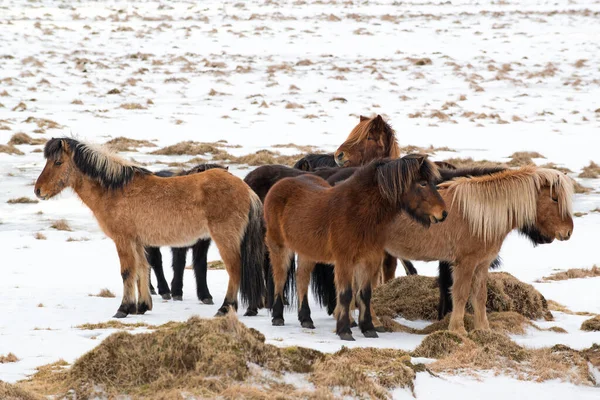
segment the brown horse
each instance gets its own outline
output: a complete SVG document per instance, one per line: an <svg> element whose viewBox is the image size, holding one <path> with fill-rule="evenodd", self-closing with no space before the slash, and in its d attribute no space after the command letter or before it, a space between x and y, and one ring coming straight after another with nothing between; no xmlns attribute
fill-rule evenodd
<svg viewBox="0 0 600 400"><path fill-rule="evenodd" d="M537 243L551 243L555 238L568 241L573 231L572 204L573 185L565 175L555 170L527 166L516 170L508 170L475 178L460 178L438 185L439 191L446 204L451 204L447 222L425 229L404 215L399 215L387 230L385 249L394 256L425 261L443 260L453 264L452 312L449 329L454 332L465 334L464 321L465 305L470 296L475 318L475 329L489 329L486 312L488 266L495 260L506 237L514 229L520 230Z"/></svg>
<svg viewBox="0 0 600 400"><path fill-rule="evenodd" d="M377 337L370 315L371 288L378 275L384 255L384 237L387 227L400 212L405 211L411 218L426 226L443 221L447 214L444 203L438 193L433 182L439 178L437 167L422 155L413 155L395 160L376 161L360 169L349 179L333 187L321 178L311 175L284 179L273 186L265 198L266 242L270 253L275 289L275 299L273 307L273 325L283 325L283 292L291 257L297 252L299 268L298 288L304 287L299 282L309 282L310 272L316 262L335 263L335 283L338 290L338 304L343 307L338 317L336 332L344 340L353 340L350 328L349 307L352 296L352 285L354 280L358 282L359 326L366 337ZM299 315L302 323L312 325L312 320L302 320L303 310L308 307L307 291L298 291L301 308Z"/></svg>
<svg viewBox="0 0 600 400"><path fill-rule="evenodd" d="M102 147L95 147L70 138L52 139L45 145L44 154L47 162L35 185L35 193L38 198L45 200L57 195L66 187L71 187L79 197L92 211L104 233L114 241L120 260L124 290L122 302L114 317L122 318L132 313L142 314L153 307L149 289L149 269L144 252L144 246L188 247L201 239L212 237L219 250L230 277L225 300L217 315L224 315L232 307L237 310L237 297L241 287L242 300L257 308L262 304L265 291L262 263L264 258L263 221L262 205L257 195L240 179L222 169L214 169L198 174L168 178L159 177L140 167L123 160ZM138 291L137 306L135 292L136 282Z"/></svg>

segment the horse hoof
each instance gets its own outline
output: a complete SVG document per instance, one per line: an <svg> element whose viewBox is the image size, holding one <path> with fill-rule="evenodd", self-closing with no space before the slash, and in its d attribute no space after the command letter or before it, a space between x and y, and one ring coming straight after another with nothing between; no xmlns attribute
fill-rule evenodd
<svg viewBox="0 0 600 400"><path fill-rule="evenodd" d="M379 337L376 331L374 330L366 330L368 331L364 331L363 334L366 338L377 338Z"/></svg>
<svg viewBox="0 0 600 400"><path fill-rule="evenodd" d="M222 317L227 315L228 311L228 310L219 309L215 315L215 317Z"/></svg>
<svg viewBox="0 0 600 400"><path fill-rule="evenodd" d="M382 325L380 326L375 326L374 328L376 332L384 333L387 332L386 328Z"/></svg>
<svg viewBox="0 0 600 400"><path fill-rule="evenodd" d="M350 324L350 327L353 328L358 326L357 322L356 321L352 321Z"/></svg>
<svg viewBox="0 0 600 400"><path fill-rule="evenodd" d="M151 295L155 295L157 294L154 288L152 288L150 289L150 293Z"/></svg>
<svg viewBox="0 0 600 400"><path fill-rule="evenodd" d="M272 325L275 326L284 326L284 319L282 318L273 318L272 321Z"/></svg>
<svg viewBox="0 0 600 400"><path fill-rule="evenodd" d="M167 300L171 300L171 294L169 293L165 293L167 294L163 294L161 295L162 299Z"/></svg>
<svg viewBox="0 0 600 400"><path fill-rule="evenodd" d="M244 315L244 316L248 316L250 317L258 315L258 313L257 309L247 309L247 310Z"/></svg>
<svg viewBox="0 0 600 400"><path fill-rule="evenodd" d="M351 333L343 333L339 334L340 339L346 341L355 341Z"/></svg>
<svg viewBox="0 0 600 400"><path fill-rule="evenodd" d="M119 310L113 317L114 318L123 318L127 317L128 314L124 312Z"/></svg>
<svg viewBox="0 0 600 400"><path fill-rule="evenodd" d="M205 298L200 300L201 302L201 303L209 305L213 305L214 303L212 298Z"/></svg>
<svg viewBox="0 0 600 400"><path fill-rule="evenodd" d="M311 321L303 321L301 324L302 327L304 328L311 329L315 329L314 323Z"/></svg>
<svg viewBox="0 0 600 400"><path fill-rule="evenodd" d="M182 295L180 296L172 296L172 299L175 301L183 301L183 299Z"/></svg>
<svg viewBox="0 0 600 400"><path fill-rule="evenodd" d="M145 314L146 311L150 310L150 307L145 303L139 303L137 306L137 313L135 314L141 315Z"/></svg>

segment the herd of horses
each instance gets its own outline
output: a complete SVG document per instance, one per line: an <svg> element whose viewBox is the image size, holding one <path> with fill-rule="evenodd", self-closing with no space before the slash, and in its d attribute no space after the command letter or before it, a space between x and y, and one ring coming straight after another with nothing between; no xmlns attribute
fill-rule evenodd
<svg viewBox="0 0 600 400"><path fill-rule="evenodd" d="M410 260L439 261L440 318L451 311L449 330L464 334L464 311L469 298L473 307L475 329L489 329L486 313L488 269L499 265L498 253L508 233L517 229L536 245L569 239L573 230L572 207L573 185L571 179L559 171L531 166L516 168L458 168L443 162L432 163L426 155L412 154L402 157L394 130L380 115L372 118L363 117L334 154L308 154L292 168L281 165L264 165L252 170L242 181L219 164L202 164L184 172L160 171L156 173L124 160L102 146L95 146L70 138L52 138L43 149L47 162L34 187L37 198L49 199L69 186L92 211L104 233L115 242L120 261L124 288L122 301L114 317L120 318L152 310L150 267L155 271L158 293L164 298L183 299L183 274L188 249L192 248L198 300L209 305L214 302L207 283L207 252L212 239L217 247L229 276L226 296L216 315L223 315L238 309L238 293L247 308L245 315L255 316L260 308L271 309L272 325L284 325L284 307L298 297L298 318L303 328L314 328L307 297L310 282L318 300L337 320L336 332L342 340L352 340L353 310L358 307L358 326L365 337L375 337L383 328L370 303L374 287L395 277L398 258L409 274L417 273ZM162 270L161 245L173 248L173 278L170 289Z"/></svg>

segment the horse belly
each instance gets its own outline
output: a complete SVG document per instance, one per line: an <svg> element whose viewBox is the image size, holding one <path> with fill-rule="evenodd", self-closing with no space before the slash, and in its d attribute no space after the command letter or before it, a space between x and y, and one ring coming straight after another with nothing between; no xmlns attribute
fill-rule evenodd
<svg viewBox="0 0 600 400"><path fill-rule="evenodd" d="M194 219L176 218L158 225L153 229L148 229L140 230L143 234L140 235L145 245L158 247L162 246L177 247L189 247L195 244L198 240L210 238L210 235L207 222L198 216Z"/></svg>

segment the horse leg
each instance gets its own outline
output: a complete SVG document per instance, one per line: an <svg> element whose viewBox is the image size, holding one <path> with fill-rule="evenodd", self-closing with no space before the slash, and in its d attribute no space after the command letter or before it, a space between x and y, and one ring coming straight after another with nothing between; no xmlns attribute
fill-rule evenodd
<svg viewBox="0 0 600 400"><path fill-rule="evenodd" d="M187 252L188 248L171 248L172 254L172 262L173 276L171 286L173 300L179 301L183 301L183 278L185 267Z"/></svg>
<svg viewBox="0 0 600 400"><path fill-rule="evenodd" d="M200 301L205 304L214 304L212 295L211 295L207 285L207 255L211 241L209 238L205 240L200 240L192 247L194 271L196 282L197 296Z"/></svg>
<svg viewBox="0 0 600 400"><path fill-rule="evenodd" d="M366 338L376 338L379 337L373 324L371 311L372 311L371 299L372 289L372 284L377 281L380 269L380 262L376 262L360 266L360 268L357 272L357 295L356 297L359 309L359 328Z"/></svg>
<svg viewBox="0 0 600 400"><path fill-rule="evenodd" d="M171 292L168 284L165 278L163 269L162 256L159 247L146 247L145 250L146 259L154 271L157 279L158 292L161 297L166 300L171 299ZM152 286L150 281L150 286L151 294L156 294ZM149 270L149 279L151 275Z"/></svg>
<svg viewBox="0 0 600 400"><path fill-rule="evenodd" d="M145 249L141 244L136 246L136 261L137 265L136 269L138 293L137 314L143 314L153 308L152 299L149 288L149 276L150 270L149 265L145 256Z"/></svg>
<svg viewBox="0 0 600 400"><path fill-rule="evenodd" d="M402 263L405 270L407 276L412 275L418 275L418 273L411 261L407 260L401 259L401 263Z"/></svg>
<svg viewBox="0 0 600 400"><path fill-rule="evenodd" d="M229 279L226 295L223 303L217 312L215 316L225 316L230 310L237 313L238 307L238 296L241 279L241 256L239 242L217 231L213 233L212 237L222 257Z"/></svg>
<svg viewBox="0 0 600 400"><path fill-rule="evenodd" d="M287 276L287 271L289 267L289 264L294 253L284 247L272 246L269 246L274 288L274 300L272 310L272 325L277 326L284 326L284 317L283 313L284 309L284 304L283 293Z"/></svg>
<svg viewBox="0 0 600 400"><path fill-rule="evenodd" d="M121 270L121 274L123 281L123 295L122 302L113 318L123 318L130 314L135 314L137 310L135 297L136 273L136 269L137 265L136 260L136 252L134 243L126 241L127 242L115 242L120 261Z"/></svg>
<svg viewBox="0 0 600 400"><path fill-rule="evenodd" d="M383 283L385 283L395 278L396 271L397 265L397 259L394 257L386 253L386 254L383 261Z"/></svg>
<svg viewBox="0 0 600 400"><path fill-rule="evenodd" d="M369 305L370 314L375 331L380 332L386 332L385 328L374 311L373 304L369 299L370 307ZM379 282L378 275L374 275L371 280L371 298L372 296L372 291L376 289L379 285Z"/></svg>
<svg viewBox="0 0 600 400"><path fill-rule="evenodd" d="M490 330L486 312L487 292L487 287L488 269L489 263L483 263L478 266L475 271L472 284L472 292L470 301L474 311L474 328L477 330Z"/></svg>
<svg viewBox="0 0 600 400"><path fill-rule="evenodd" d="M472 284L472 281L476 264L472 262L459 262L454 267L452 272L454 283L452 289L452 294L453 310L450 318L449 331L460 334L466 335L466 331L464 325L464 318L465 308L470 292Z"/></svg>
<svg viewBox="0 0 600 400"><path fill-rule="evenodd" d="M308 302L308 289L312 272L315 267L315 263L300 256L298 256L297 270L297 274L296 278L298 298L300 306L298 313L298 318L303 328L315 329L314 323L311 317L311 311Z"/></svg>
<svg viewBox="0 0 600 400"><path fill-rule="evenodd" d="M335 282L338 297L337 302L339 309L339 313L336 325L336 332L342 340L353 341L355 340L352 335L349 316L350 306L353 296L352 285L353 275L353 268L347 264L335 262Z"/></svg>
<svg viewBox="0 0 600 400"><path fill-rule="evenodd" d="M440 296L438 308L438 320L443 319L448 313L452 311L452 303L451 290L453 282L452 275L452 267L451 263L444 261L439 261L439 270L438 283Z"/></svg>

